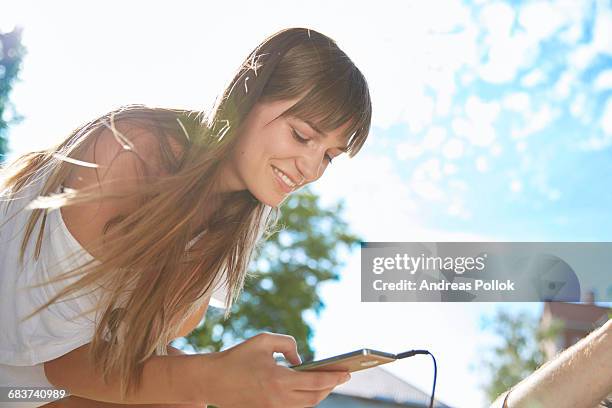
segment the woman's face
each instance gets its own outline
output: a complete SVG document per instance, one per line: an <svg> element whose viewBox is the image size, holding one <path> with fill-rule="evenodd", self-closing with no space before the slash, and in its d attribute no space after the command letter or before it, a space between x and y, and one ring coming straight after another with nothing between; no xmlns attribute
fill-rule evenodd
<svg viewBox="0 0 612 408"><path fill-rule="evenodd" d="M343 153L348 141L340 137L348 127L348 123L326 135L320 134L299 118L279 116L299 100L297 99L256 104L247 116L238 134L238 141L229 161L223 170L222 177L225 191L248 189L259 201L276 208L293 192L305 185L313 182L321 177L332 159Z"/></svg>

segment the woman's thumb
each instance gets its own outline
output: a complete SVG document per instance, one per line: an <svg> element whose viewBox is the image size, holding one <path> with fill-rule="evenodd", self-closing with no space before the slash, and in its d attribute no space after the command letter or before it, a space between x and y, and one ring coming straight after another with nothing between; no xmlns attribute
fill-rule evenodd
<svg viewBox="0 0 612 408"><path fill-rule="evenodd" d="M256 336L264 349L272 354L275 352L279 352L283 354L287 360L293 365L298 365L302 363L301 359L297 351L297 344L294 337L287 335L266 332Z"/></svg>

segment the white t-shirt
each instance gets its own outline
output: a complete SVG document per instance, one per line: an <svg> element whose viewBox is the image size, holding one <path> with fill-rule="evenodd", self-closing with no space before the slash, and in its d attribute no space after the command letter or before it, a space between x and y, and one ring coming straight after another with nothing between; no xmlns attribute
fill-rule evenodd
<svg viewBox="0 0 612 408"><path fill-rule="evenodd" d="M42 217L38 219L25 252L23 268L18 261L19 251L31 210L24 208L37 197L49 174L40 172L32 182L17 194L18 200L5 201L7 190L0 192L0 386L29 386L52 387L44 375L43 363L63 355L91 341L93 337L97 317L94 312L75 318L79 314L94 307L99 295L93 292L78 298L72 294L69 299L55 303L27 320L18 321L46 302L62 288L79 279L78 277L31 289L24 288L36 282L43 282L50 277L74 268L93 258L69 232L58 209L49 211L39 259L35 262L32 257ZM224 277L220 277L216 282L210 302L211 306L223 308L228 289L222 284ZM22 407L43 405L45 402L15 405ZM79 251L76 258L64 259L75 251ZM196 237L187 247L191 245L200 237Z"/></svg>

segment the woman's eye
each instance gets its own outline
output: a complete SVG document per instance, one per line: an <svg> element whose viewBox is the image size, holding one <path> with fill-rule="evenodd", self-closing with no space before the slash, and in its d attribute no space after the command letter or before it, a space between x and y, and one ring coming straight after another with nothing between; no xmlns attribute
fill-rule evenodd
<svg viewBox="0 0 612 408"><path fill-rule="evenodd" d="M298 132L297 133L295 129L292 129L292 133L295 139L299 142L303 144L305 144L311 139L307 139L300 136ZM330 155L326 154L326 156L330 164L332 163L332 158Z"/></svg>
<svg viewBox="0 0 612 408"><path fill-rule="evenodd" d="M295 130L296 129L292 129L292 132L295 139L299 141L299 142L304 144L307 143L309 139L304 138L299 135Z"/></svg>

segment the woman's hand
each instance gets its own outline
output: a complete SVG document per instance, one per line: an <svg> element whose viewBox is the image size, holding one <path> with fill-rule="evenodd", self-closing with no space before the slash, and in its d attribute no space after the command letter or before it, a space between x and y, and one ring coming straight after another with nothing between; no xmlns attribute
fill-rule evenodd
<svg viewBox="0 0 612 408"><path fill-rule="evenodd" d="M301 408L314 406L327 397L334 387L350 379L348 372L302 372L277 364L273 356L274 351L282 353L291 364L301 364L295 339L291 336L265 332L255 336L234 347L221 352L215 360L218 374L211 392L211 398L207 403L225 408L241 408L247 406L254 408L263 407Z"/></svg>

